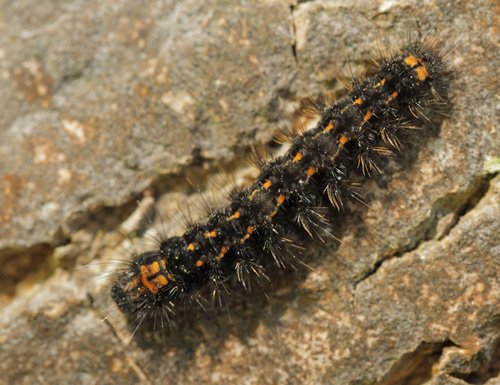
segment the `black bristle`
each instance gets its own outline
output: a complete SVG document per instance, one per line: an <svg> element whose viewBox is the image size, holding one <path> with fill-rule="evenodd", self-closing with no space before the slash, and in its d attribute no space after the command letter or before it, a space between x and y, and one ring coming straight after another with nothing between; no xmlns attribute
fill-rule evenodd
<svg viewBox="0 0 500 385"><path fill-rule="evenodd" d="M348 200L364 202L359 186L352 177L359 171L368 177L381 172L383 164L404 145L406 135L414 127L443 115L449 103L447 95L451 75L435 45L419 41L407 45L391 57L378 61L378 72L368 79L357 80L350 93L337 102L328 105L323 98L305 101L300 108L305 117L319 116L319 121L313 129L301 132L287 128L278 134L278 140L292 142L287 154L270 161L258 148L253 148L251 162L262 172L251 186L241 189L233 188L229 195L231 202L227 207L215 210L206 203L207 217L205 222L190 225L182 236L162 240L158 249L135 256L133 261L114 283L111 294L119 309L130 318L139 322L148 314L169 318L176 306L185 301L203 304L199 291L207 286L214 301L222 304L224 295L228 290L228 280L233 274L245 289L250 290L255 280L260 284L268 279L264 268L271 259L280 267L292 266L298 261L303 250L295 235L301 232L310 237L323 239L324 234L331 236L329 226L332 221L325 206L331 206L334 212L342 210Z"/></svg>

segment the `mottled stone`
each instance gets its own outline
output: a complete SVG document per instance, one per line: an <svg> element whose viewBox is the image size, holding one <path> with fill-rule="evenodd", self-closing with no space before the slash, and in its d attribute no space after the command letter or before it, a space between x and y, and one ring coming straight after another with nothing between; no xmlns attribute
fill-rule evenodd
<svg viewBox="0 0 500 385"><path fill-rule="evenodd" d="M73 1L61 7L58 1L29 4L22 1L6 2L2 6L2 33L0 37L3 58L0 64L1 113L0 178L3 187L0 191L0 249L11 247L28 247L40 243L58 245L66 241L74 229L83 225L80 217L103 207L123 205L163 176L179 173L182 167L191 163L230 158L236 145L248 145L258 128L271 128L277 118L275 105L282 89L287 87L296 71L291 45L290 11L285 3L276 2L235 5L232 1L156 1L149 4L129 2Z"/></svg>
<svg viewBox="0 0 500 385"><path fill-rule="evenodd" d="M500 182L495 165L500 157L499 6L491 1L466 2L421 1L311 1L294 4L288 1L259 1L237 4L231 1L79 2L0 2L0 110L0 201L1 299L0 338L0 384L135 384L139 383L216 384L498 384L500 355ZM298 266L296 271L272 271L268 299L256 290L249 295L238 291L231 299L229 317L225 308L176 320L172 332L140 330L125 348L133 330L110 305L98 279L112 260L124 258L117 249L132 250L125 235L146 230L153 196L167 226L174 231L178 225L166 217L196 195L186 178L205 191L218 161L244 183L248 179L238 159L252 141L268 141L281 114L310 93L339 86L334 76L364 69L386 40L397 45L408 32L425 34L434 27L449 49L448 59L456 73L451 89L454 107L437 136L417 145L401 166L397 157L391 170L365 184L369 207L351 206L338 233L343 243L312 244L305 259L310 268ZM137 198L144 202L133 215ZM158 214L153 228L161 226Z"/></svg>

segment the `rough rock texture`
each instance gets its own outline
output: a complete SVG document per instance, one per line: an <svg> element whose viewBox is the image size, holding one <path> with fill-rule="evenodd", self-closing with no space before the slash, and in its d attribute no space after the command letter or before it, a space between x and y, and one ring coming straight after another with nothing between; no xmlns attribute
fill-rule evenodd
<svg viewBox="0 0 500 385"><path fill-rule="evenodd" d="M165 384L457 384L500 384L500 180L497 174L500 168L500 6L494 1L414 1L261 1L237 2L225 0L133 2L129 1L0 1L0 260L1 264L0 384ZM397 45L408 32L427 34L436 25L438 37L449 46L449 61L457 74L452 86L453 110L436 138L430 138L408 163L364 185L371 207L354 207L347 213L339 234L343 243L314 244L306 258L311 268L274 272L268 300L256 292L234 296L229 318L224 308L194 321L177 320L171 334L141 329L124 349L132 331L110 305L96 278L123 248L131 250L124 233L147 227L154 201L160 212L175 212L198 188L205 192L219 165L244 180L241 157L252 141L267 142L285 112L293 109L301 98L338 85L334 77L364 68L387 40ZM173 230L177 225L164 217L163 221Z"/></svg>

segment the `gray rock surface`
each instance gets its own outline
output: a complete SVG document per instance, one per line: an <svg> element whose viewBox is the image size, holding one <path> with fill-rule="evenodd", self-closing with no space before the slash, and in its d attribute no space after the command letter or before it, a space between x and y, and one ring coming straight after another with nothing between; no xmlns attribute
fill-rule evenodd
<svg viewBox="0 0 500 385"><path fill-rule="evenodd" d="M200 384L500 384L500 180L497 174L500 167L500 7L493 1L417 1L250 1L157 1L153 2L99 1L0 1L0 249L1 273L0 384ZM164 217L208 188L220 165L245 182L247 170L240 159L252 142L268 142L280 121L304 97L338 85L334 77L366 68L369 59L389 41L397 45L409 33L435 35L449 46L448 60L456 71L452 87L453 110L436 138L430 138L407 167L395 167L394 171L365 184L370 208L354 206L345 219L340 234L342 243L314 244L306 260L312 269L274 272L268 300L257 292L234 297L229 316L223 308L193 321L177 320L170 335L159 330L140 330L128 344L132 330L111 306L99 279L121 248L131 250L126 234L161 222L174 232L178 224ZM153 202L162 216L149 226L147 218L154 215Z"/></svg>

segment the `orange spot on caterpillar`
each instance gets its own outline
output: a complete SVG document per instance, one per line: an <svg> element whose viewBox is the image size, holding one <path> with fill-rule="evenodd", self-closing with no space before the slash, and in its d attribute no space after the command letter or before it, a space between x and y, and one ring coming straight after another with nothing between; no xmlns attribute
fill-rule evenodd
<svg viewBox="0 0 500 385"><path fill-rule="evenodd" d="M254 232L254 228L252 226L248 226L247 229L247 234L240 240L242 244L243 243L248 239L249 239L250 235Z"/></svg>
<svg viewBox="0 0 500 385"><path fill-rule="evenodd" d="M190 252L191 251L195 250L195 247L193 243L190 243L187 248Z"/></svg>
<svg viewBox="0 0 500 385"><path fill-rule="evenodd" d="M234 214L227 218L228 221L234 219L238 219L241 215L240 211L236 211Z"/></svg>
<svg viewBox="0 0 500 385"><path fill-rule="evenodd" d="M168 274L167 276L170 281L173 281L174 280L174 276L172 274Z"/></svg>
<svg viewBox="0 0 500 385"><path fill-rule="evenodd" d="M386 101L386 103L388 103L397 97L398 93L397 91L394 91L391 95Z"/></svg>
<svg viewBox="0 0 500 385"><path fill-rule="evenodd" d="M333 124L331 123L333 122L330 122L325 129L325 132L328 132L334 128Z"/></svg>
<svg viewBox="0 0 500 385"><path fill-rule="evenodd" d="M280 205L284 202L286 198L285 195L281 194L280 194L277 199L278 205Z"/></svg>
<svg viewBox="0 0 500 385"><path fill-rule="evenodd" d="M154 280L160 287L163 286L167 285L168 281L165 276L161 275L158 275Z"/></svg>
<svg viewBox="0 0 500 385"><path fill-rule="evenodd" d="M213 231L212 231L208 233L206 233L204 234L205 238L215 237L217 235L215 230Z"/></svg>
<svg viewBox="0 0 500 385"><path fill-rule="evenodd" d="M373 115L372 112L368 111L364 117L365 122L366 121L369 120L372 116Z"/></svg>
<svg viewBox="0 0 500 385"><path fill-rule="evenodd" d="M384 77L380 82L373 86L373 88L377 88L380 87L380 86L385 84L386 80Z"/></svg>
<svg viewBox="0 0 500 385"><path fill-rule="evenodd" d="M156 261L154 262L150 265L151 275L158 273L160 271L160 267L158 262Z"/></svg>
<svg viewBox="0 0 500 385"><path fill-rule="evenodd" d="M248 198L250 199L248 200L252 200L255 195L258 191L257 189L255 190L254 190Z"/></svg>
<svg viewBox="0 0 500 385"><path fill-rule="evenodd" d="M295 156L293 160L295 162L300 161L302 159L302 155L299 151Z"/></svg>
<svg viewBox="0 0 500 385"><path fill-rule="evenodd" d="M310 176L314 175L316 173L316 169L314 167L310 167L307 171L307 175Z"/></svg>
<svg viewBox="0 0 500 385"><path fill-rule="evenodd" d="M353 103L354 105L358 105L362 104L362 100L363 99L360 98L356 99Z"/></svg>
<svg viewBox="0 0 500 385"><path fill-rule="evenodd" d="M271 180L269 180L265 182L263 186L265 189L268 189L272 184Z"/></svg>
<svg viewBox="0 0 500 385"><path fill-rule="evenodd" d="M422 60L412 55L411 55L405 59L404 62L409 65L413 68L418 65L419 66L415 70L420 81L424 81L428 76L428 72L426 67Z"/></svg>
<svg viewBox="0 0 500 385"><path fill-rule="evenodd" d="M144 287L145 287L150 290L154 295L158 292L158 288L147 279L149 275L149 270L147 266L142 265L141 268L141 281Z"/></svg>
<svg viewBox="0 0 500 385"><path fill-rule="evenodd" d="M228 248L224 247L226 246L223 246L220 253L216 259L218 260L216 261L220 261L228 251Z"/></svg>
<svg viewBox="0 0 500 385"><path fill-rule="evenodd" d="M417 75L420 81L424 81L428 76L428 72L424 64L423 66L416 69Z"/></svg>
<svg viewBox="0 0 500 385"><path fill-rule="evenodd" d="M339 142L341 146L343 146L348 142L348 138L343 135L341 135L339 139Z"/></svg>
<svg viewBox="0 0 500 385"><path fill-rule="evenodd" d="M417 65L419 61L418 60L415 56L411 55L404 60L404 62L412 67L416 66Z"/></svg>
<svg viewBox="0 0 500 385"><path fill-rule="evenodd" d="M202 260L198 260L197 262L196 260L196 266L199 267L203 266L203 261Z"/></svg>

